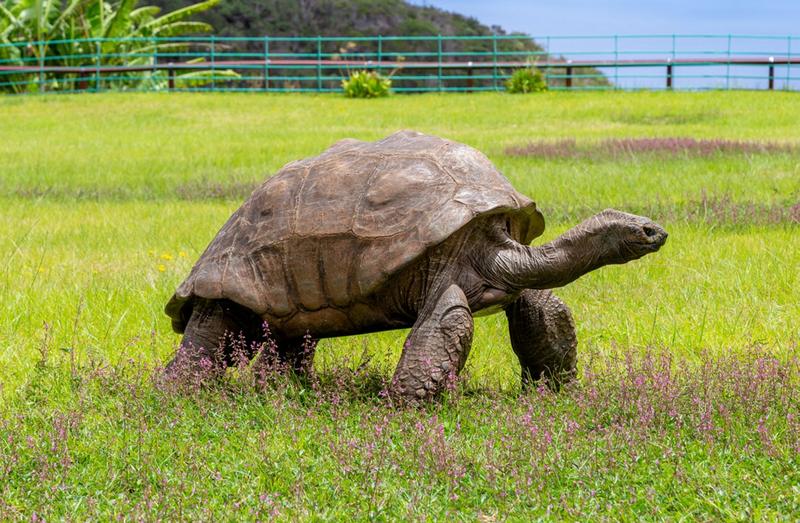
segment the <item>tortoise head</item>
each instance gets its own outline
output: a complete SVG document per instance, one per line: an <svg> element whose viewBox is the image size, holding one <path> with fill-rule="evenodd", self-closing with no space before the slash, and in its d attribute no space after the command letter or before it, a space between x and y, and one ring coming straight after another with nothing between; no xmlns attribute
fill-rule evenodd
<svg viewBox="0 0 800 523"><path fill-rule="evenodd" d="M647 254L658 251L666 242L668 234L661 226L648 218L612 209L607 209L587 220L577 228L581 232L572 237L576 239L583 235L590 246L598 251L599 258L607 263L618 264L637 259Z"/></svg>
<svg viewBox="0 0 800 523"><path fill-rule="evenodd" d="M622 264L657 251L666 241L668 235L662 227L647 218L611 209L606 210L587 219L554 240L541 246L534 247L515 242L507 243L491 260L490 277L512 291L529 288L544 289L562 286L593 270L609 264Z"/></svg>

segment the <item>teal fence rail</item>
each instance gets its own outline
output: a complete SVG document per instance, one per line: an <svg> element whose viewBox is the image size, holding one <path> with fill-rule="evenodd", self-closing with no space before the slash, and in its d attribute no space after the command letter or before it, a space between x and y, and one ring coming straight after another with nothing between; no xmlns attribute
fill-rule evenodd
<svg viewBox="0 0 800 523"><path fill-rule="evenodd" d="M176 91L267 91L340 92L341 82L356 70L374 70L391 77L394 92L454 91L465 92L501 90L514 69L533 66L543 71L550 89L797 89L800 85L800 36L688 35L537 36L499 35L493 36L434 36L314 37L281 37L235 38L212 36L161 38L105 38L0 43L0 92L12 93L93 92L112 90Z"/></svg>

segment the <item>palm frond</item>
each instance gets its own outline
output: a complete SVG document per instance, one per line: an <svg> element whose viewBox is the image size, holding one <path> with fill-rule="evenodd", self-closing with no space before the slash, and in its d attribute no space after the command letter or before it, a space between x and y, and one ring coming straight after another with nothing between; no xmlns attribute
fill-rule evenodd
<svg viewBox="0 0 800 523"><path fill-rule="evenodd" d="M130 17L131 21L136 22L140 22L147 18L152 18L156 16L161 12L161 8L157 6L144 6L134 10L130 13Z"/></svg>
<svg viewBox="0 0 800 523"><path fill-rule="evenodd" d="M124 35L125 28L131 25L130 15L138 0L122 0L116 10L116 11L104 30L103 36L109 38L117 37L123 35Z"/></svg>
<svg viewBox="0 0 800 523"><path fill-rule="evenodd" d="M203 12L217 5L222 0L205 0L205 1L195 4L173 11L151 21L146 26L155 29L174 22L179 21L198 13Z"/></svg>
<svg viewBox="0 0 800 523"><path fill-rule="evenodd" d="M179 21L161 27L154 31L159 37L165 37L183 35L206 33L213 31L213 27L211 25L204 22Z"/></svg>

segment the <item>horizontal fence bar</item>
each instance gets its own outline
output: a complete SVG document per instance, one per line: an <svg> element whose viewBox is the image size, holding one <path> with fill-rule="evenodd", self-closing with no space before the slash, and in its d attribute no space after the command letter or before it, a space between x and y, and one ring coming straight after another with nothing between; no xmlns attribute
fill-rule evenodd
<svg viewBox="0 0 800 523"><path fill-rule="evenodd" d="M256 60L249 61L221 60L217 59L213 62L184 63L176 62L159 63L150 65L118 66L43 66L39 67L22 65L18 66L1 65L0 71L23 73L41 72L56 72L65 73L91 71L107 72L128 71L134 72L160 70L188 70L265 68L282 68L295 67L306 69L320 65L324 68L341 68L426 69L438 68L451 69L490 69L496 67L504 67L513 69L531 67L527 62L412 62L335 61L327 60L270 60L266 61ZM732 65L751 66L800 64L800 57L790 59L762 60L709 60L705 59L672 61L668 60L652 61L621 60L616 62L608 61L569 61L536 63L535 67L541 69L563 68L567 67L578 68L631 67L684 66L717 66Z"/></svg>
<svg viewBox="0 0 800 523"><path fill-rule="evenodd" d="M352 72L362 70L377 71L391 79L396 92L466 92L499 90L518 69L535 68L542 72L549 88L556 90L647 89L797 89L798 78L791 68L800 65L799 36L751 35L581 35L573 36L481 35L459 36L433 35L399 36L284 36L242 37L204 36L106 38L12 42L0 43L0 92L19 93L131 90L302 92L337 92ZM547 42L543 48L531 42Z"/></svg>
<svg viewBox="0 0 800 523"><path fill-rule="evenodd" d="M383 42L402 41L436 41L440 38L444 41L497 41L532 40L537 42L567 40L577 41L582 40L611 40L615 38L622 40L668 39L673 38L685 40L689 39L724 40L728 38L739 40L765 40L786 41L787 39L800 40L800 35L702 35L698 34L624 35L562 35L558 36L548 35L480 35L458 36L439 35L417 36L380 36ZM0 47L32 47L44 45L92 43L137 42L170 43L205 42L210 44L212 36L181 36L155 37L95 37L76 39L37 40L0 43ZM304 37L268 36L271 42L300 42L315 43L318 39L324 42L376 42L379 36L323 36ZM241 37L213 36L214 41L218 43L231 42L262 42L264 37Z"/></svg>

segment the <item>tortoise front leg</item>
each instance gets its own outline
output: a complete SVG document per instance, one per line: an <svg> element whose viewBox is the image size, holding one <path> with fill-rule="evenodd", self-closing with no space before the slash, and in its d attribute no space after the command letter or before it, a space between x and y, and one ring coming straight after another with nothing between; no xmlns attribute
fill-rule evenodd
<svg viewBox="0 0 800 523"><path fill-rule="evenodd" d="M541 290L527 289L522 292L519 298L505 309L508 320L512 348L519 359L522 370L522 384L524 390L535 380L546 378L551 389L558 390L561 384L575 378L577 370L576 359L577 340L573 318L568 307L549 290Z"/></svg>
<svg viewBox="0 0 800 523"><path fill-rule="evenodd" d="M441 392L449 381L454 379L464 366L472 342L473 328L473 320L467 300L462 290L457 285L451 285L438 297L432 306L425 306L406 340L400 360L391 383L390 392L393 396L414 401L428 399Z"/></svg>
<svg viewBox="0 0 800 523"><path fill-rule="evenodd" d="M237 364L241 359L247 360L252 357L253 352L260 340L260 321L254 313L230 301L197 299L194 304L189 321L186 326L181 344L175 356L167 365L165 369L166 375L171 378L190 378L200 380L222 374L228 365Z"/></svg>

